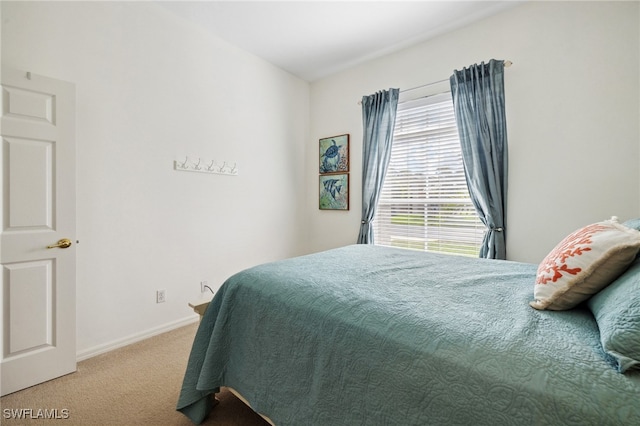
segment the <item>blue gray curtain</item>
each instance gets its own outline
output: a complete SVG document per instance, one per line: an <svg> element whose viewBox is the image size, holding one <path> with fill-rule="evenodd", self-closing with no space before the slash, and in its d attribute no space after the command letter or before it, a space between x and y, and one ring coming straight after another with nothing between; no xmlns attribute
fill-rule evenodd
<svg viewBox="0 0 640 426"><path fill-rule="evenodd" d="M462 149L462 153L466 179L472 201L481 220L487 228L479 257L498 259L506 259L506 216L508 157L504 93L504 61L492 60L487 64L473 65L460 71L456 70L450 79L454 108Z"/></svg>
<svg viewBox="0 0 640 426"><path fill-rule="evenodd" d="M399 89L390 89L386 91L381 91L369 96L364 96L362 100L363 134L362 210L361 225L357 243L362 244L374 244L373 230L371 225L390 158L395 124L399 93Z"/></svg>

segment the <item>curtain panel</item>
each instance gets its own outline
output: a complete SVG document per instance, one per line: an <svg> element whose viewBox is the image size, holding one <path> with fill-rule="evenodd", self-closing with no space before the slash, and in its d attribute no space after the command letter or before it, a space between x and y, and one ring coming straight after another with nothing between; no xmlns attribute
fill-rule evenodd
<svg viewBox="0 0 640 426"><path fill-rule="evenodd" d="M480 219L487 228L479 257L498 259L506 259L506 219L508 156L504 93L504 61L492 60L487 64L483 63L473 65L460 71L456 70L450 79L454 107L461 145L465 175L470 195Z"/></svg>
<svg viewBox="0 0 640 426"><path fill-rule="evenodd" d="M362 209L361 224L357 242L361 244L374 244L373 229L370 224L375 215L375 211L383 184L391 153L399 94L399 89L392 88L387 91L381 91L369 96L363 96L362 101L363 133Z"/></svg>

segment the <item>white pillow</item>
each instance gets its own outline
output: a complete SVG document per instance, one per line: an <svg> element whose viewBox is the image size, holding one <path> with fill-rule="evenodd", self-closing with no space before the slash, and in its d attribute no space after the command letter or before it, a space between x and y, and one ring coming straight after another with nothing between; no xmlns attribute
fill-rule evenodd
<svg viewBox="0 0 640 426"><path fill-rule="evenodd" d="M640 232L619 224L616 217L612 219L583 227L566 237L548 254L538 267L534 291L535 301L529 302L534 309L564 310L572 308L607 286L628 268L640 250Z"/></svg>

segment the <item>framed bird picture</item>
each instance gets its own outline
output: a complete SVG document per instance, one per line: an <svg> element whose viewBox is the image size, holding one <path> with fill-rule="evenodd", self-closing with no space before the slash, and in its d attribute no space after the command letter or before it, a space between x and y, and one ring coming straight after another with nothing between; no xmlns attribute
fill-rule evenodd
<svg viewBox="0 0 640 426"><path fill-rule="evenodd" d="M343 173L349 171L349 133L341 135L325 138L319 140L319 174L336 173Z"/></svg>
<svg viewBox="0 0 640 426"><path fill-rule="evenodd" d="M319 175L319 206L320 210L349 210L349 173L339 173L335 174Z"/></svg>

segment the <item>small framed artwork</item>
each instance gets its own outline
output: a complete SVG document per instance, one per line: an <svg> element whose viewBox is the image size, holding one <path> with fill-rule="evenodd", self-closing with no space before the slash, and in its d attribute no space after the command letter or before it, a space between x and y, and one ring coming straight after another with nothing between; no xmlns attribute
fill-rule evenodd
<svg viewBox="0 0 640 426"><path fill-rule="evenodd" d="M321 175L319 177L319 206L320 210L349 210L349 173L339 173L341 174Z"/></svg>
<svg viewBox="0 0 640 426"><path fill-rule="evenodd" d="M349 134L345 134L336 136L325 138L319 140L319 174L336 173L344 173L349 171Z"/></svg>

